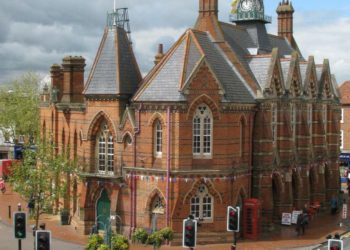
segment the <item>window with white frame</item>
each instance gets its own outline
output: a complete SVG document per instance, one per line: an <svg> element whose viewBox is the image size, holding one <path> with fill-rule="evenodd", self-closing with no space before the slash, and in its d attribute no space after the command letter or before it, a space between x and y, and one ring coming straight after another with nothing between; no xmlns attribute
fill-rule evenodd
<svg viewBox="0 0 350 250"><path fill-rule="evenodd" d="M208 106L202 103L197 109L193 119L193 152L194 156L201 157L210 157L212 153L212 131L213 123L212 114Z"/></svg>
<svg viewBox="0 0 350 250"><path fill-rule="evenodd" d="M162 134L163 136L162 129L162 125L160 121L158 119L155 123L154 128L154 153L155 157L161 157L162 155Z"/></svg>
<svg viewBox="0 0 350 250"><path fill-rule="evenodd" d="M296 107L294 103L292 103L290 107L290 120L291 124L292 140L295 141L296 139L296 128L297 118L297 114Z"/></svg>
<svg viewBox="0 0 350 250"><path fill-rule="evenodd" d="M278 117L277 104L272 104L271 109L271 122L272 136L273 144L276 145L277 141L277 134L278 136L277 127Z"/></svg>
<svg viewBox="0 0 350 250"><path fill-rule="evenodd" d="M341 109L341 113L340 122L343 123L344 123L344 108Z"/></svg>
<svg viewBox="0 0 350 250"><path fill-rule="evenodd" d="M340 149L343 149L344 147L344 131L342 130L340 130Z"/></svg>
<svg viewBox="0 0 350 250"><path fill-rule="evenodd" d="M104 123L101 127L97 137L98 141L97 146L98 158L97 165L98 172L102 174L114 174L114 144L113 137L109 130L108 126Z"/></svg>
<svg viewBox="0 0 350 250"><path fill-rule="evenodd" d="M213 216L213 198L209 193L207 187L203 184L201 184L197 191L197 192L191 199L191 207L190 212L195 218L199 218L205 220L212 220Z"/></svg>

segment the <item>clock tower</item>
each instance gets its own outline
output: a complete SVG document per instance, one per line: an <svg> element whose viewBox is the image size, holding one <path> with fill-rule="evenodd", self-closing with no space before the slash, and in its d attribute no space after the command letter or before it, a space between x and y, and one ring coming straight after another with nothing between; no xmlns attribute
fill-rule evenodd
<svg viewBox="0 0 350 250"><path fill-rule="evenodd" d="M250 45L251 47L247 50L253 55L257 55L262 54L271 53L272 49L265 25L266 24L271 22L271 17L265 15L264 6L263 0L235 0L232 4L233 9L230 18L231 22L235 23L238 26L246 30L249 36L251 41Z"/></svg>
<svg viewBox="0 0 350 250"><path fill-rule="evenodd" d="M263 0L237 0L232 4L233 8L231 18L232 23L233 22L252 21L259 21L265 23L271 23L271 17L267 16L265 16L264 9L264 5Z"/></svg>

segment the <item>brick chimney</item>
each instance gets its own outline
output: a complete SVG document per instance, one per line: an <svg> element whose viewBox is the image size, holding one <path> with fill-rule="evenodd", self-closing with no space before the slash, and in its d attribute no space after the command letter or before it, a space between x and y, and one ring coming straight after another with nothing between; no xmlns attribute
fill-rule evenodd
<svg viewBox="0 0 350 250"><path fill-rule="evenodd" d="M164 56L163 49L163 44L159 44L158 47L158 52L155 57L155 61L154 62L156 66L160 61L161 61Z"/></svg>
<svg viewBox="0 0 350 250"><path fill-rule="evenodd" d="M60 102L62 97L63 89L63 72L61 66L57 64L53 64L50 69L51 79L52 92L51 95L51 101L55 103Z"/></svg>
<svg viewBox="0 0 350 250"><path fill-rule="evenodd" d="M290 44L294 45L293 36L293 17L294 9L291 2L288 0L282 0L282 2L280 2L276 12L277 12L278 16L278 35L287 38L290 43Z"/></svg>
<svg viewBox="0 0 350 250"><path fill-rule="evenodd" d="M84 91L84 75L85 59L80 56L71 57L73 56L68 56L63 59L62 67L63 69L63 81L62 102L69 103L80 103L84 102L83 89Z"/></svg>
<svg viewBox="0 0 350 250"><path fill-rule="evenodd" d="M209 32L216 42L224 42L224 38L223 33L218 20L218 0L199 0L199 15L198 17L194 28L201 31L208 32Z"/></svg>
<svg viewBox="0 0 350 250"><path fill-rule="evenodd" d="M206 16L215 15L217 18L218 14L218 0L199 0L199 14L203 16Z"/></svg>

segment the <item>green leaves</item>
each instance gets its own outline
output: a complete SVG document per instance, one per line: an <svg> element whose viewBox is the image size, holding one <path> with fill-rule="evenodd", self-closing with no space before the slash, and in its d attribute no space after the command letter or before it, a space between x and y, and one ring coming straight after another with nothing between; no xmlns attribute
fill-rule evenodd
<svg viewBox="0 0 350 250"><path fill-rule="evenodd" d="M34 138L38 135L39 127L39 83L40 79L38 75L31 73L27 73L20 78L14 81L9 83L0 89L0 131L7 137L17 138L15 136L23 135Z"/></svg>
<svg viewBox="0 0 350 250"><path fill-rule="evenodd" d="M75 161L71 161L64 155L56 154L54 145L45 142L39 143L36 150L29 149L25 150L23 161L17 163L11 168L12 172L9 179L14 191L18 193L27 201L34 199L35 203L35 212L34 216L37 222L41 214L53 206L54 202L60 197L66 197L68 190L65 178L71 174L76 172L77 165Z"/></svg>

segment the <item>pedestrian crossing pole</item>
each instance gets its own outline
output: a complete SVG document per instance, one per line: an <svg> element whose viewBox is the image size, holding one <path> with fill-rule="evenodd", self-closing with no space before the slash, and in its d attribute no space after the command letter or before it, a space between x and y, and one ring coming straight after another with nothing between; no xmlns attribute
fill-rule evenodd
<svg viewBox="0 0 350 250"><path fill-rule="evenodd" d="M18 250L22 250L22 248L21 239L18 239ZM20 213L21 209L21 205L22 204L18 203L18 210Z"/></svg>

